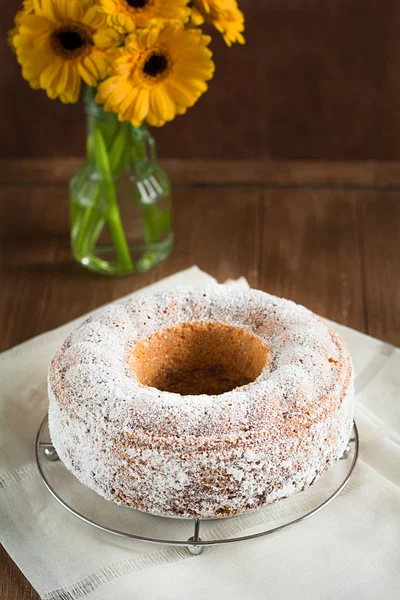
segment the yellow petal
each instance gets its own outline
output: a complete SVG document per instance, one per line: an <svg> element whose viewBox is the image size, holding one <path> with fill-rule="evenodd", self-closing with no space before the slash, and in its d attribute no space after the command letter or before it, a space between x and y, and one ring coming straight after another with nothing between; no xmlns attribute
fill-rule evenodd
<svg viewBox="0 0 400 600"><path fill-rule="evenodd" d="M79 74L84 81L90 86L95 87L97 83L96 79L93 75L91 71L86 65L83 61L78 64L78 70Z"/></svg>
<svg viewBox="0 0 400 600"><path fill-rule="evenodd" d="M57 59L52 62L41 72L39 80L42 89L47 89L52 87L53 82L58 76L59 72L62 67L62 63L61 59Z"/></svg>
<svg viewBox="0 0 400 600"><path fill-rule="evenodd" d="M117 7L117 3L113 0L100 0L100 3L101 7L105 12L110 13L114 12L115 11Z"/></svg>
<svg viewBox="0 0 400 600"><path fill-rule="evenodd" d="M158 115L159 114L154 114L151 109L150 109L146 120L149 125L156 127L160 127L164 125L166 120L162 120Z"/></svg>
<svg viewBox="0 0 400 600"><path fill-rule="evenodd" d="M80 19L81 22L95 30L107 28L107 19L106 15L102 12L96 4L94 6L90 6L89 8Z"/></svg>
<svg viewBox="0 0 400 600"><path fill-rule="evenodd" d="M124 81L120 81L113 89L106 99L106 103L111 107L117 107L125 99L129 92L129 88Z"/></svg>
<svg viewBox="0 0 400 600"><path fill-rule="evenodd" d="M34 0L34 8L35 14L45 16L53 20L57 20L57 15L55 11L56 6L52 0Z"/></svg>
<svg viewBox="0 0 400 600"><path fill-rule="evenodd" d="M108 67L109 65L109 61L105 52L100 50L94 49L89 57L92 62L94 66L95 65L98 76L97 77L98 80L102 80L106 76Z"/></svg>
<svg viewBox="0 0 400 600"><path fill-rule="evenodd" d="M195 102L197 98L194 95L192 89L186 86L180 81L171 80L164 83L166 89L168 93L178 105L183 107L192 106Z"/></svg>
<svg viewBox="0 0 400 600"><path fill-rule="evenodd" d="M66 61L65 65L68 69L68 79L65 88L65 92L60 98L63 102L70 103L76 103L79 99L81 84L81 80L78 73L77 66L72 63Z"/></svg>
<svg viewBox="0 0 400 600"><path fill-rule="evenodd" d="M93 42L97 47L107 49L118 44L121 39L121 35L112 28L107 27L99 30L93 36Z"/></svg>
<svg viewBox="0 0 400 600"><path fill-rule="evenodd" d="M86 22L84 18L85 14L90 11L85 11L86 5L85 7L85 2L79 1L78 2L70 0L64 0L64 5L63 12L64 16L76 21L85 23Z"/></svg>
<svg viewBox="0 0 400 600"><path fill-rule="evenodd" d="M104 81L98 86L98 91L96 99L97 102L102 103L106 102L112 92L116 87L120 85L121 81L121 78L117 76L113 76L108 78Z"/></svg>
<svg viewBox="0 0 400 600"><path fill-rule="evenodd" d="M147 114L149 109L149 91L146 89L141 89L137 95L135 103L135 118L137 126L141 125Z"/></svg>
<svg viewBox="0 0 400 600"><path fill-rule="evenodd" d="M19 29L19 34L23 36L38 36L42 35L46 32L52 31L54 27L54 23L50 20L37 15L26 15L21 21Z"/></svg>
<svg viewBox="0 0 400 600"><path fill-rule="evenodd" d="M88 56L84 57L80 63L78 68L81 76L88 85L94 87L96 86L101 77L99 71L95 62L89 54Z"/></svg>
<svg viewBox="0 0 400 600"><path fill-rule="evenodd" d="M175 104L173 100L169 95L163 84L159 84L151 90L150 99L151 108L153 113L158 114L161 119L165 121L169 121L173 119L175 115L176 111Z"/></svg>
<svg viewBox="0 0 400 600"><path fill-rule="evenodd" d="M131 88L128 92L125 98L121 103L118 110L119 115L123 116L125 120L131 120L130 114L136 98L139 92L138 88Z"/></svg>
<svg viewBox="0 0 400 600"><path fill-rule="evenodd" d="M64 61L64 62L61 67L59 75L58 90L58 91L60 95L65 93L68 89L69 76L70 70L70 64L68 61Z"/></svg>

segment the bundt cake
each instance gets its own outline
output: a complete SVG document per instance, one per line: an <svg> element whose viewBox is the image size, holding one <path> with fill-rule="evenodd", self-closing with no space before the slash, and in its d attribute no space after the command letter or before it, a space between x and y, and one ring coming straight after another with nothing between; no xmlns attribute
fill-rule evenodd
<svg viewBox="0 0 400 600"><path fill-rule="evenodd" d="M211 518L231 516L266 505L305 489L341 457L350 436L353 416L353 370L350 356L342 340L324 321L302 306L257 290L238 291L222 286L212 286L202 289L181 289L133 298L96 313L71 333L54 357L49 368L49 428L56 451L68 469L83 483L109 500L155 515Z"/></svg>

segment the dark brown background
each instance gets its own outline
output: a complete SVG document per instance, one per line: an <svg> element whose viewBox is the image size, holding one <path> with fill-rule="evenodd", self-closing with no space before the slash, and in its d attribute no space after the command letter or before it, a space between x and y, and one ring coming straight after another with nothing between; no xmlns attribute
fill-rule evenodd
<svg viewBox="0 0 400 600"><path fill-rule="evenodd" d="M247 46L227 49L216 34L213 44L217 66L216 78L211 82L210 90L189 113L157 132L160 154L166 157L249 158L400 159L400 4L398 0L241 0L240 4L247 17ZM82 107L61 105L58 101L49 101L43 92L33 92L21 78L18 66L3 40L1 48L0 95L0 157L72 156L83 153L84 121ZM6 30L12 25L12 16L20 4L20 0L1 0L0 23L4 41Z"/></svg>

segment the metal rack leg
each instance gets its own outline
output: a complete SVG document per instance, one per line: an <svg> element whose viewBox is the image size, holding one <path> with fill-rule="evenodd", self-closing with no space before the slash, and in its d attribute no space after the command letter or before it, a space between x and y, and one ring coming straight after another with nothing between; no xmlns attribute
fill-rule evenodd
<svg viewBox="0 0 400 600"><path fill-rule="evenodd" d="M343 453L343 454L339 460L343 460L347 458L351 452L351 444L355 442L357 438L351 437Z"/></svg>
<svg viewBox="0 0 400 600"><path fill-rule="evenodd" d="M195 518L194 529L194 535L187 540L191 542L201 541L200 534L199 536L200 530L200 520L198 517L196 520ZM189 553L195 556L199 555L203 552L204 548L203 546L199 546L194 544L193 545L189 545L188 548Z"/></svg>
<svg viewBox="0 0 400 600"><path fill-rule="evenodd" d="M58 455L54 447L51 443L48 443L40 442L39 446L44 449L44 455L47 460L53 462L58 461L59 459Z"/></svg>

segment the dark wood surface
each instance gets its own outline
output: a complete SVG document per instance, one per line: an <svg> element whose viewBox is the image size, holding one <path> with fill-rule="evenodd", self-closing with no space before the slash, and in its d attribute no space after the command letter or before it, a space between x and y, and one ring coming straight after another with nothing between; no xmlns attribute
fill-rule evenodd
<svg viewBox="0 0 400 600"><path fill-rule="evenodd" d="M322 315L400 346L400 279L398 272L400 261L400 163L250 163L195 161L172 161L168 162L175 185L174 198L176 247L172 256L153 271L142 276L110 279L90 274L74 263L69 251L66 179L78 162L74 159L43 162L2 162L0 173L0 218L1 238L0 269L0 348L4 350L46 330L56 327L94 308L195 263L220 280L245 276L252 286L301 302ZM37 600L37 595L3 549L0 554L0 599L5 600Z"/></svg>
<svg viewBox="0 0 400 600"><path fill-rule="evenodd" d="M157 132L160 155L167 157L274 159L313 158L338 159L400 159L400 3L396 0L239 0L246 17L246 46L227 48L216 31L212 44L217 68L215 77L210 83L209 90L187 114ZM3 0L0 4L0 34L3 42L0 46L0 113L8 117L0 120L0 155L4 157L74 155L83 154L85 124L82 106L64 106L58 101L50 101L44 92L31 90L20 74L20 69L5 42L7 29L12 26L12 18L22 0Z"/></svg>
<svg viewBox="0 0 400 600"><path fill-rule="evenodd" d="M297 188L302 186L320 188L326 187L335 188L395 188L400 186L400 161L352 161L348 162L338 161L305 160L287 161L261 160L221 160L184 158L186 159L160 159L161 166L167 171L172 182L177 186L220 185L224 184L241 185L254 185L274 187L293 187ZM0 184L43 185L65 185L83 162L83 158L69 158L27 159L0 159Z"/></svg>

